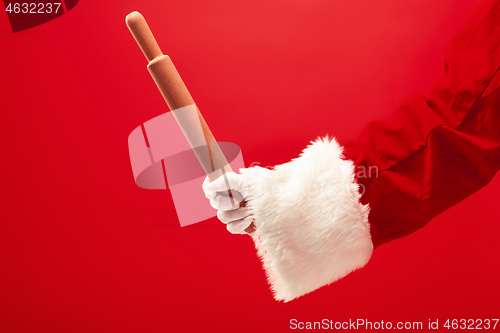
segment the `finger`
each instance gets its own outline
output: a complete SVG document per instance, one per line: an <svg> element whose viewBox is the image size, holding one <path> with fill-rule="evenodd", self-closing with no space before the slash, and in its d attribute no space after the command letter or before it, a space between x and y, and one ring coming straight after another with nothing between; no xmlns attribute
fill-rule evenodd
<svg viewBox="0 0 500 333"><path fill-rule="evenodd" d="M222 176L211 182L210 181L208 177L206 177L202 185L205 195L208 199L212 199L213 198L219 193L225 193L227 196L228 192L229 186L227 185L223 176Z"/></svg>
<svg viewBox="0 0 500 333"><path fill-rule="evenodd" d="M246 187L244 183L244 179L243 175L237 174L233 172L227 172L215 180L216 181L204 183L204 191L209 192L217 192L226 191L229 189L236 190L243 194L246 198Z"/></svg>
<svg viewBox="0 0 500 333"><path fill-rule="evenodd" d="M235 210L223 211L219 211L217 212L217 216L222 223L227 223L225 224L235 221L240 220L250 215L250 210L246 207L241 207Z"/></svg>
<svg viewBox="0 0 500 333"><path fill-rule="evenodd" d="M215 191L208 191L207 188L208 184L210 184L210 178L209 180L207 176L204 181L202 186L203 188L203 192L205 192L205 197L208 199L214 199L217 194L217 192Z"/></svg>
<svg viewBox="0 0 500 333"><path fill-rule="evenodd" d="M226 191L228 190L228 186L226 183L226 179L223 174L222 176L211 182L209 180L208 182L203 184L203 188L205 192L215 192ZM207 177L206 181L209 178ZM229 187L230 189L230 185L229 183Z"/></svg>
<svg viewBox="0 0 500 333"><path fill-rule="evenodd" d="M218 192L214 198L210 199L210 203L212 207L218 210L226 211L238 209L240 203L244 200L242 196L239 192L235 191L231 191L232 197L230 197L228 192L222 193L224 192Z"/></svg>
<svg viewBox="0 0 500 333"><path fill-rule="evenodd" d="M227 229L230 233L235 234L245 234L244 230L253 222L253 216L249 216L245 218L244 219L228 223L227 225Z"/></svg>

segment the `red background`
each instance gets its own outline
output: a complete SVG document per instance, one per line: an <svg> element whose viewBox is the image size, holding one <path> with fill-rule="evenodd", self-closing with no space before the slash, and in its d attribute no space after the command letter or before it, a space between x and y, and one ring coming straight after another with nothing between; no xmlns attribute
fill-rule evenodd
<svg viewBox="0 0 500 333"><path fill-rule="evenodd" d="M498 176L483 190L441 215L417 233L378 248L367 266L332 285L286 304L274 301L250 237L229 234L217 219L180 229L169 191L140 190L134 183L127 148L127 135L138 125L166 111L166 107L146 69L146 61L125 26L124 17L135 9L145 16L165 54L169 53L218 140L238 143L247 165L257 162L264 166L279 164L297 156L309 141L329 133L342 139L355 138L369 120L386 119L405 97L415 92L427 93L443 72L445 47L478 4L478 0L277 1L273 0L235 1L97 1L85 0L61 18L15 35L10 30L6 13L0 13L0 131L2 164L0 224L0 332L222 332L287 331L292 317L302 321L329 319L339 321L362 318L374 321L418 321L499 317L500 273L498 262L500 228L497 204L500 187Z"/></svg>

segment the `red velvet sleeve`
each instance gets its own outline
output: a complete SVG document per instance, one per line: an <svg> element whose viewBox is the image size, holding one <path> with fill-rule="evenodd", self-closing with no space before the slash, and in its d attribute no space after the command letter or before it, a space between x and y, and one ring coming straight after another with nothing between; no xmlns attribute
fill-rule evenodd
<svg viewBox="0 0 500 333"><path fill-rule="evenodd" d="M500 76L498 72L500 64L500 1L487 0L483 3L454 39L448 49L445 66L445 74L432 89L428 97L417 95L408 98L396 111L389 121L373 121L364 130L357 141L343 142L345 158L353 160L357 171L357 180L363 194L361 202L370 204L371 210L369 216L374 247L410 234L426 225L432 218L466 198L488 184L500 168Z"/></svg>

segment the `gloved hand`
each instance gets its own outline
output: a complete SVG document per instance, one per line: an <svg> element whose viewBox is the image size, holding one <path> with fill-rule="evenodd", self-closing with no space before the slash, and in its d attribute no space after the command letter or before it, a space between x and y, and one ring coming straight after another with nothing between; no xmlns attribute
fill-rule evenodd
<svg viewBox="0 0 500 333"><path fill-rule="evenodd" d="M248 208L244 206L244 201L247 194L247 189L243 175L237 174L233 172L228 172L218 178L211 183L207 177L203 183L203 188L205 195L210 201L211 206L218 210L217 216L221 222L227 224L227 230L233 234L247 234L254 231L254 228L249 228L253 222L253 218ZM228 189L231 189L232 199L229 195Z"/></svg>

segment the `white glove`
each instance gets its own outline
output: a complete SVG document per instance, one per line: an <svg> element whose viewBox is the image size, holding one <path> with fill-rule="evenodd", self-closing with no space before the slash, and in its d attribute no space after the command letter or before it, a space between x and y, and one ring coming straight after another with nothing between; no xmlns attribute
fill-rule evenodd
<svg viewBox="0 0 500 333"><path fill-rule="evenodd" d="M240 207L239 203L243 202L247 194L247 189L243 175L237 174L233 172L229 172L224 174L211 183L207 177L203 183L203 188L205 195L210 201L211 206L218 210L217 216L221 222L227 224L227 230L233 234L248 234L244 231L252 224L253 220L249 209L245 207ZM227 190L231 188L232 201Z"/></svg>

